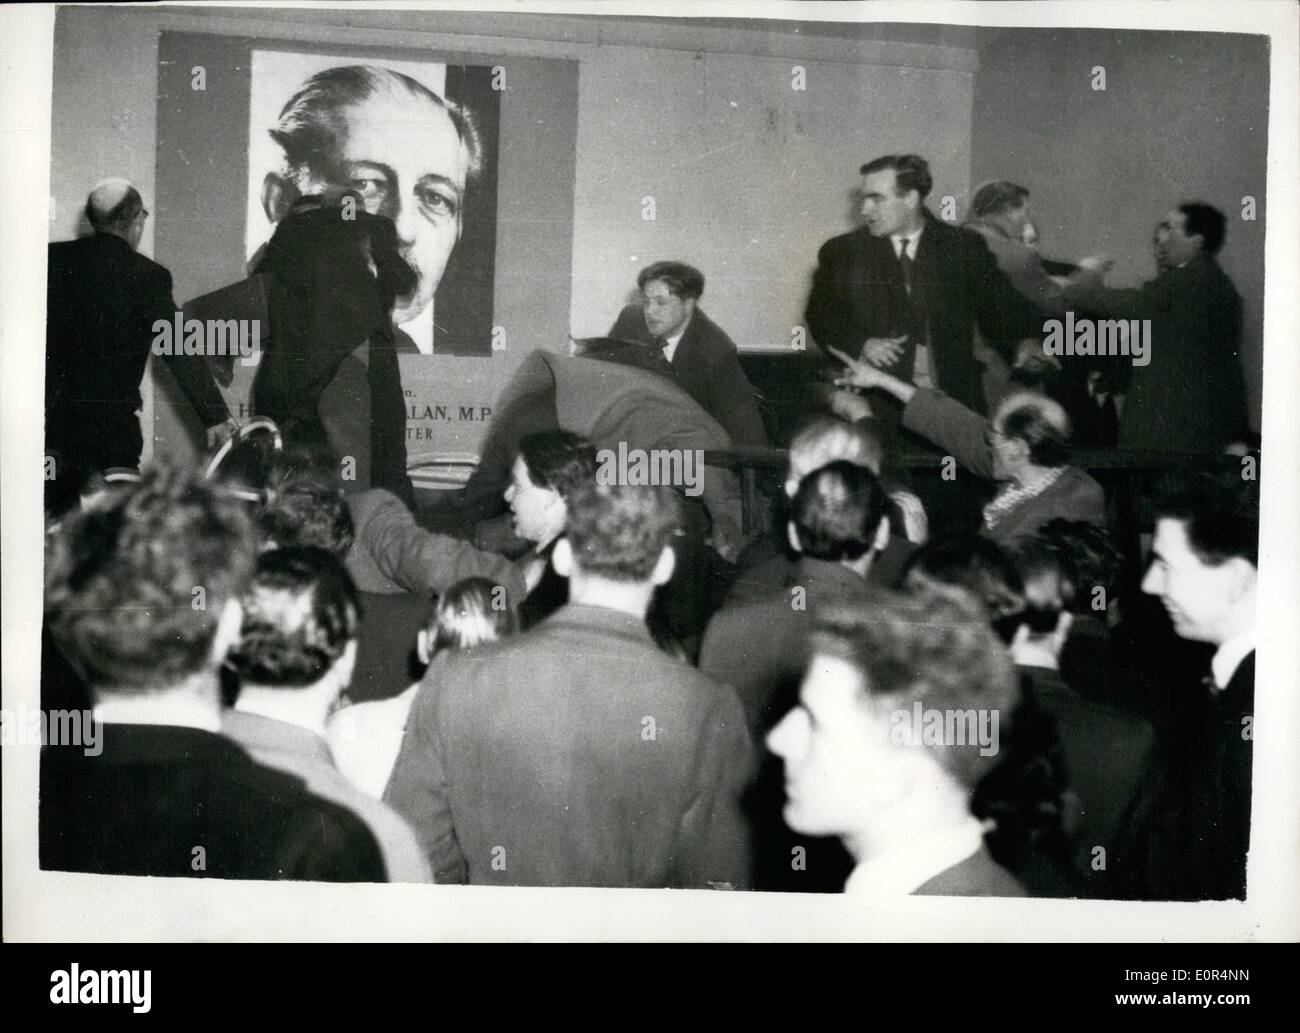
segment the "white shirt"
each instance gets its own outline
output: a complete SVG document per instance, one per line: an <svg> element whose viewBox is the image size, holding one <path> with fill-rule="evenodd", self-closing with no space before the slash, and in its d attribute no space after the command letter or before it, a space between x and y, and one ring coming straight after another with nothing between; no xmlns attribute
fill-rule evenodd
<svg viewBox="0 0 1300 1033"><path fill-rule="evenodd" d="M666 344L663 349L663 354L666 360L671 363L677 347L688 327L690 323L689 317L680 330L676 335L665 338Z"/></svg>
<svg viewBox="0 0 1300 1033"><path fill-rule="evenodd" d="M927 836L862 862L855 867L845 885L844 894L862 898L889 898L908 895L939 874L974 855L983 847L984 825L971 815L957 828Z"/></svg>
<svg viewBox="0 0 1300 1033"><path fill-rule="evenodd" d="M916 342L916 348L913 371L913 381L918 387L933 387L934 383L929 358L927 342L922 340ZM906 242L908 256L914 263L920 236L924 229L924 223L914 231L905 235L890 235L896 258L901 258L904 245Z"/></svg>
<svg viewBox="0 0 1300 1033"><path fill-rule="evenodd" d="M419 687L417 682L396 698L358 703L339 710L331 718L327 727L327 740L337 768L358 789L378 799L382 799L401 747L409 714Z"/></svg>
<svg viewBox="0 0 1300 1033"><path fill-rule="evenodd" d="M1226 688L1240 665L1247 655L1255 649L1256 630L1252 627L1221 644L1211 660L1211 669L1216 688L1220 691Z"/></svg>
<svg viewBox="0 0 1300 1033"><path fill-rule="evenodd" d="M908 243L908 257L915 261L919 239L924 229L924 223L911 233L904 235L891 235L890 239L893 246L896 258L901 258L904 241Z"/></svg>

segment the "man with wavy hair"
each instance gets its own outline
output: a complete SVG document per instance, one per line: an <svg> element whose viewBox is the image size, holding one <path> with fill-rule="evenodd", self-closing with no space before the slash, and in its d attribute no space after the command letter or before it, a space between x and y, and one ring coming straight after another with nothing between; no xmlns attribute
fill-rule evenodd
<svg viewBox="0 0 1300 1033"><path fill-rule="evenodd" d="M353 814L308 792L301 781L262 766L222 734L218 672L239 634L242 612L240 597L252 566L254 547L248 519L239 507L185 468L162 466L147 470L135 488L85 509L50 537L46 571L46 615L54 642L91 688L102 747L95 753L60 745L41 756L40 862L44 869L136 875L385 882L386 869L373 836Z"/></svg>
<svg viewBox="0 0 1300 1033"><path fill-rule="evenodd" d="M234 709L224 715L223 730L261 763L305 780L310 790L360 816L374 835L383 852L391 882L430 882L428 867L407 824L381 802L353 787L334 764L325 736L326 723L350 683L356 660L361 611L361 598L342 564L330 552L318 547L304 546L268 551L261 556L250 589L244 594L241 633L228 661L241 682Z"/></svg>
<svg viewBox="0 0 1300 1033"><path fill-rule="evenodd" d="M1010 658L990 628L983 608L967 593L957 588L937 588L908 596L882 592L869 603L831 608L821 615L811 636L811 654L797 704L767 738L769 748L785 761L786 819L792 829L813 836L839 835L856 862L844 892L867 899L889 899L905 895L1024 896L1024 888L992 859L970 802L973 789L996 762L1000 732L1019 696ZM944 734L929 734L936 714Z"/></svg>

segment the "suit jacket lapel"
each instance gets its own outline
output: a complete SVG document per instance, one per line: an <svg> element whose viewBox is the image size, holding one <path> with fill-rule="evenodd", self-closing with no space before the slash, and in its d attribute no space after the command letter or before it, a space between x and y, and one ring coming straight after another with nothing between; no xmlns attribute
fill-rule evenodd
<svg viewBox="0 0 1300 1033"><path fill-rule="evenodd" d="M697 308L690 318L687 327L677 345L670 363L674 372L679 378L689 374L691 362L697 352L696 342L702 332L701 324L704 317L702 312Z"/></svg>

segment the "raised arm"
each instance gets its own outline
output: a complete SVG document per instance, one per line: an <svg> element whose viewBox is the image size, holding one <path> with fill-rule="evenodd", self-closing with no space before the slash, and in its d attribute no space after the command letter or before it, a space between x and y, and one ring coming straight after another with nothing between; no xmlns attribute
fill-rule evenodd
<svg viewBox="0 0 1300 1033"><path fill-rule="evenodd" d="M886 391L904 404L903 426L923 436L952 455L962 466L978 476L992 478L992 451L985 437L990 423L983 417L938 391L914 386L866 363L854 360L841 352L834 352L836 358L845 364L847 372L837 382L849 386Z"/></svg>
<svg viewBox="0 0 1300 1033"><path fill-rule="evenodd" d="M463 540L429 531L419 526L408 508L396 497L383 493L377 506L358 528L358 546L371 560L380 572L407 591L423 595L435 592L440 594L459 581L472 576L485 577L505 587L512 603L518 606L527 594L522 571L516 564L497 554L481 551Z"/></svg>

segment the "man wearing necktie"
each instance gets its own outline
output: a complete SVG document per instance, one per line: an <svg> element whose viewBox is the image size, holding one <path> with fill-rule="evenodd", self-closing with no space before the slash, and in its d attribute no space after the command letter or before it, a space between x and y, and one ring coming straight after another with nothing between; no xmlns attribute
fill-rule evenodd
<svg viewBox="0 0 1300 1033"><path fill-rule="evenodd" d="M861 166L861 228L827 241L821 248L805 318L815 342L824 349L834 348L859 357L915 385L936 387L976 412L985 412L980 365L974 353L974 334L977 326L986 341L1012 341L1042 335L1043 313L1013 288L980 235L939 220L923 205L933 184L927 161L915 155L887 155ZM890 411L887 399L880 408Z"/></svg>
<svg viewBox="0 0 1300 1033"><path fill-rule="evenodd" d="M704 275L698 270L681 262L657 262L643 269L637 277L642 302L624 307L608 336L650 344L659 349L671 367L673 380L728 432L734 447L765 447L768 442L753 390L740 365L733 340L697 306L704 287Z"/></svg>
<svg viewBox="0 0 1300 1033"><path fill-rule="evenodd" d="M1220 473L1180 473L1155 502L1156 525L1150 566L1141 585L1144 592L1159 597L1177 634L1184 639L1212 644L1216 649L1203 685L1205 714L1192 763L1195 782L1183 788L1187 795L1185 818L1171 856L1193 858L1197 885L1187 887L1194 899L1244 899L1246 891L1246 859L1250 836L1257 563L1258 559L1258 481L1245 481L1235 466Z"/></svg>

